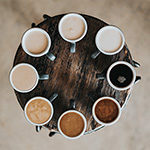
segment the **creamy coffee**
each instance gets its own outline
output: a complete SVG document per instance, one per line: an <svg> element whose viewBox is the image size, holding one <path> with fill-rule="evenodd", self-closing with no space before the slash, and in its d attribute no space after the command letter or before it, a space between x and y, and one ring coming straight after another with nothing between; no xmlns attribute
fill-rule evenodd
<svg viewBox="0 0 150 150"><path fill-rule="evenodd" d="M51 108L49 104L49 103L42 99L35 99L31 101L28 105L26 109L26 113L29 120L34 123L39 124L46 123L44 122L48 121L51 115Z"/></svg>
<svg viewBox="0 0 150 150"><path fill-rule="evenodd" d="M14 69L12 73L11 80L15 88L21 91L27 91L33 88L35 85L37 81L37 75L35 71L31 66L25 65L20 65L18 66Z"/></svg>
<svg viewBox="0 0 150 150"><path fill-rule="evenodd" d="M28 33L26 38L25 41L25 45L28 51L33 54L39 54L45 51L48 45L48 40L45 34L40 31L33 31L29 33Z"/></svg>
<svg viewBox="0 0 150 150"><path fill-rule="evenodd" d="M122 44L122 37L119 31L112 28L108 28L104 30L100 33L99 37L98 42L97 42L99 46L103 51L110 52L110 53L113 52L117 51L121 46Z"/></svg>
<svg viewBox="0 0 150 150"><path fill-rule="evenodd" d="M60 123L60 127L62 132L66 135L70 137L75 137L81 134L84 128L84 121L82 117L78 114L74 112L71 112L66 114L61 118Z"/></svg>
<svg viewBox="0 0 150 150"><path fill-rule="evenodd" d="M76 16L69 16L65 18L64 19L61 25L61 31L64 37L69 40L74 40L78 39L84 34L85 30L85 24L84 22L80 17Z"/></svg>

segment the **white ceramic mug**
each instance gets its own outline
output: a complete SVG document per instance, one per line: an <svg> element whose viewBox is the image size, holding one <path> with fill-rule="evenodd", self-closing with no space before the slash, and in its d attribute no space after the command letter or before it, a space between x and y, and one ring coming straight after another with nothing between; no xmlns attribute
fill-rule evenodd
<svg viewBox="0 0 150 150"><path fill-rule="evenodd" d="M119 53L123 48L125 44L125 38L123 33L118 27L110 25L106 26L105 26L100 29L97 33L95 39L95 43L98 50L94 52L91 56L94 60L100 53L102 53L106 55L113 55ZM108 29L117 30L115 31L119 32L122 40L122 42L119 48L116 50L112 52L109 52L105 51L100 47L99 40L100 37L102 32L108 30Z"/></svg>
<svg viewBox="0 0 150 150"><path fill-rule="evenodd" d="M106 76L108 82L111 87L117 90L121 90L120 91L129 89L130 88L134 85L136 78L136 74L135 70L131 64L125 61L118 61L114 63L108 68ZM118 87L113 84L110 79L110 73L113 68L117 65L118 65L121 64L128 66L126 67L129 67L132 72L133 76L132 80L128 86L124 87Z"/></svg>
<svg viewBox="0 0 150 150"><path fill-rule="evenodd" d="M13 88L17 91L22 93L26 93L32 91L37 85L40 79L41 80L48 80L49 79L49 75L47 74L39 75L36 69L35 70L35 66L34 68L31 64L25 63L21 63L19 64L18 64L12 68L12 70L10 72L10 77L9 75L10 82ZM21 90L17 89L13 83L12 78L13 73L15 70L16 69L21 66L27 66L33 69L36 74L36 82L32 88L28 90Z"/></svg>
<svg viewBox="0 0 150 150"><path fill-rule="evenodd" d="M59 117L59 118L57 126L59 131L61 134L62 135L66 138L69 139L73 140L71 139L77 139L81 137L85 132L87 127L87 123L86 119L82 113L76 110L69 110L65 112ZM61 129L60 124L61 120L63 116L69 113L73 113L72 112L77 114L83 119L84 123L84 127L82 131L78 136L74 137L70 137L64 134Z"/></svg>
<svg viewBox="0 0 150 150"><path fill-rule="evenodd" d="M87 32L87 23L83 16L80 15L76 13L70 13L65 15L61 18L61 19L58 26L58 29L61 36L64 40L71 43L70 51L71 53L75 53L76 49L76 42L81 41L79 40L83 39ZM64 20L65 19L68 17L71 17L69 16L74 16L78 17L83 20L85 26L85 30L82 36L79 38L75 40L72 40L65 38L62 32L62 31L61 27Z"/></svg>
<svg viewBox="0 0 150 150"><path fill-rule="evenodd" d="M121 107L118 101L115 99L111 97L102 97L98 99L98 101L97 99L93 105L92 109L92 113L93 117L96 121L98 123L105 126L109 126L115 124L119 119L121 115ZM95 108L98 103L103 100L105 99L108 99L114 102L116 105L118 109L118 114L116 118L114 118L116 119L111 122L107 123L103 122L97 118L97 117L95 113Z"/></svg>
<svg viewBox="0 0 150 150"><path fill-rule="evenodd" d="M26 31L25 32L22 37L21 43L22 45L23 50L29 55L33 57L40 57L44 55L45 55L52 61L54 61L56 57L49 51L51 46L51 39L48 33L44 30L40 28L34 27L35 28L31 28ZM26 46L25 42L28 35L32 32L35 32L33 31L38 31L45 35L48 41L48 43L47 47L44 52L42 52L38 54L34 54L29 51Z"/></svg>
<svg viewBox="0 0 150 150"><path fill-rule="evenodd" d="M25 117L30 124L37 126L42 126L48 123L52 118L54 113L54 109L52 103L53 99L54 101L58 95L59 94L55 93L50 97L49 101L47 98L39 96L31 98L26 104L24 110ZM27 112L27 108L30 103L35 100L37 99L40 99L47 102L49 105L51 109L51 112L49 113L51 113L48 120L46 122L39 124L32 122L28 117Z"/></svg>

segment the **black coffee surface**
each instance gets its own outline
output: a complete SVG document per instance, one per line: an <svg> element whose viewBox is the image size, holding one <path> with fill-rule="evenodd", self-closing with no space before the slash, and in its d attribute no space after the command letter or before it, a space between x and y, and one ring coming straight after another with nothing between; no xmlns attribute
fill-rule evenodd
<svg viewBox="0 0 150 150"><path fill-rule="evenodd" d="M115 85L117 87L122 88L128 86L131 82L133 78L133 74L131 69L127 66L123 64L119 64L115 66L110 72L110 80L114 86Z"/></svg>

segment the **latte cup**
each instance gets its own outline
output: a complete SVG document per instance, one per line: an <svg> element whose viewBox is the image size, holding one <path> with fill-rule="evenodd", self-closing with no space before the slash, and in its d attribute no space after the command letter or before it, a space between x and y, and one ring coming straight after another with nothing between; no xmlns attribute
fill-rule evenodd
<svg viewBox="0 0 150 150"><path fill-rule="evenodd" d="M53 100L55 100L57 98L58 94L56 93L55 93L49 98L51 99L48 99L44 97L39 96L31 98L26 104L24 110L24 114L26 119L30 124L40 127L47 124L52 118L54 113L54 109L52 104ZM41 120L44 119L42 120L46 119L45 120L45 121L40 123L40 122L37 123L32 120L36 120L37 118ZM45 115L49 116L45 119L45 118L41 118L44 117L45 117L43 113L41 116L41 112L42 114L43 112L47 114ZM36 112L36 114L33 113L33 111L39 111L40 109L44 109L40 111L38 115L38 112ZM41 105L43 108L40 108L40 102L41 104L40 100L41 101L43 101L43 103ZM34 100L35 101L38 100L39 100L39 102L38 101L36 105L36 103L34 104ZM29 109L32 109L32 111L28 110L29 108L27 107L30 107L28 106L33 107ZM37 117L32 117L34 115L38 117L36 118ZM29 115L32 113L32 116ZM31 105L35 105L33 106L29 106ZM45 106L42 105L46 104L45 105ZM36 110L33 109L37 108L36 109Z"/></svg>
<svg viewBox="0 0 150 150"><path fill-rule="evenodd" d="M82 113L76 110L69 110L65 112L59 117L59 118L57 126L60 133L62 135L66 138L71 140L80 138L83 134L84 135L85 132L87 127L87 123L86 119ZM67 135L62 131L61 127L60 123L61 125L62 118L66 115L70 113L75 113L81 117L82 118L84 123L84 128L83 126L82 132L79 132L81 133L76 136L72 137L71 137Z"/></svg>
<svg viewBox="0 0 150 150"><path fill-rule="evenodd" d="M27 93L33 90L37 85L40 79L41 80L47 80L49 79L49 75L47 74L45 74L39 75L36 69L31 64L25 63L21 63L19 64L18 64L12 68L12 70L10 72L9 79L11 84L13 88L14 89L19 92L23 93ZM26 75L24 73L20 74L21 72L19 71L23 70L19 68L21 68L24 67L22 68L26 67L27 69L28 77L30 76L29 71L29 70L33 72L30 74L35 76L33 76L34 78L34 82L31 87L30 87L27 89L21 89L17 87L19 84L20 88L22 86L20 82L21 80L23 83L28 82L26 81L30 78L26 78ZM16 73L20 75L17 75L15 77L15 71L16 71L18 72ZM32 79L29 80L32 82ZM16 81L17 83L18 85L16 85ZM25 71L24 68L23 71ZM24 74L25 78L23 76ZM15 79L15 81L12 80Z"/></svg>
<svg viewBox="0 0 150 150"><path fill-rule="evenodd" d="M109 126L115 124L119 119L121 115L121 107L118 101L112 97L102 97L98 99L98 101L97 99L93 105L92 109L92 113L93 117L97 123L98 123L105 126ZM117 114L113 120L111 121L104 122L102 119L98 118L98 115L96 113L96 109L100 109L98 110L102 112L100 113L104 113L104 111L106 111L106 112L110 114L107 115L105 116L108 117L108 116L109 115L111 115L111 112L113 115L114 111L113 113L112 108L109 107L110 108L106 108L106 110L104 108L104 106L105 102L102 107L96 108L96 107L98 104L99 103L103 101L104 101L106 100L111 101L115 104L115 108L117 108ZM108 105L107 103L106 107L108 107ZM103 119L105 119L104 116L103 117L102 115ZM109 117L110 117L112 116L110 116Z"/></svg>
<svg viewBox="0 0 150 150"><path fill-rule="evenodd" d="M120 52L123 48L125 44L125 38L123 33L118 27L111 25L107 25L109 26L105 26L100 29L97 33L95 38L95 42L97 49L98 50L94 52L91 56L93 59L97 58L100 53L102 53L106 55L114 55ZM107 47L111 44L109 43L113 43L112 46L113 47ZM110 33L110 31L112 32L114 33ZM116 40L115 38L114 36L116 36ZM118 42L117 40L118 38ZM114 47L114 51L113 49Z"/></svg>
<svg viewBox="0 0 150 150"><path fill-rule="evenodd" d="M70 51L71 53L75 53L76 49L76 42L77 42L83 39L87 32L87 23L83 16L80 15L76 13L70 13L65 15L61 18L61 19L59 23L58 28L60 34L63 39L68 42L71 43ZM77 38L73 39L66 38L64 35L63 31L62 30L62 26L65 21L69 18L70 18L72 17L76 17L83 22L84 26L84 30L82 34L82 35ZM77 27L75 26L70 26L68 30L73 30L70 28ZM69 23L73 23L74 20L73 20ZM71 32L75 32L74 30Z"/></svg>
<svg viewBox="0 0 150 150"><path fill-rule="evenodd" d="M85 132L87 127L87 122L85 116L80 112L79 111L75 110L75 107L77 107L75 106L75 100L72 99L70 100L70 109L64 112L63 114L61 114L61 116L59 118L57 123L57 127L61 135L64 136L66 138L71 140L80 138L81 136L84 135ZM74 117L74 115L69 116L69 118L66 121L68 127L70 127L75 124L75 125L79 125L79 126L73 127L73 129L71 130L80 129L80 132L79 131L77 131L79 134L76 135L76 136L69 136L69 135L67 135L67 133L64 133L64 132L61 126L62 121L65 123L64 119L63 118L68 115L72 114L72 113L75 114L75 116L78 116L77 118L74 118L74 120L69 120L72 119ZM81 126L79 125L81 122L79 122L79 120L81 121L82 118L82 128L80 129ZM72 121L75 121L75 120L79 119L76 123L75 122L72 123ZM68 129L67 127L64 128ZM69 129L69 132L71 129ZM80 119L79 119L80 118ZM71 124L70 123L71 123Z"/></svg>
<svg viewBox="0 0 150 150"><path fill-rule="evenodd" d="M26 31L25 32L22 37L21 43L22 47L25 52L26 53L31 56L34 57L40 57L45 55L52 61L54 61L56 57L50 52L51 43L51 39L48 33L44 30L40 28L34 27L35 28L31 28ZM46 37L46 42L47 40L46 46L42 52L36 53L31 52L27 46L27 45L26 41L29 36L30 35L36 32L37 32L38 32L45 37ZM38 43L38 44L42 42L40 41L39 43L38 38L39 37L35 36L30 39L32 40L34 38L36 38L34 42L35 42L34 45L37 43ZM29 40L28 41L29 43Z"/></svg>

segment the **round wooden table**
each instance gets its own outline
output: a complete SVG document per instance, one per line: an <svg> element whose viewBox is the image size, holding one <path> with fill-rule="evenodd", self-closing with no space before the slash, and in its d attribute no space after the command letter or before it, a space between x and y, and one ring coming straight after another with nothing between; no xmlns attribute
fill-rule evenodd
<svg viewBox="0 0 150 150"><path fill-rule="evenodd" d="M57 99L53 102L54 110L54 114L52 120L45 127L51 131L49 135L52 136L55 132L58 133L57 126L57 121L60 115L65 111L69 109L70 105L70 100L74 99L77 110L84 114L87 120L87 129L85 134L90 133L99 129L103 127L94 120L92 116L92 106L94 102L99 98L103 96L109 96L113 97L118 100L122 108L124 106L130 94L130 90L120 91L115 90L111 87L109 85L106 79L103 80L95 78L97 73L104 73L111 64L116 61L121 60L126 61L130 63L135 67L137 67L140 65L133 60L129 51L126 44L120 53L112 56L107 56L101 53L96 59L91 59L91 54L97 50L95 43L95 37L98 30L104 26L108 25L108 24L99 19L87 15L81 14L86 20L88 25L88 30L86 36L80 41L76 45L76 53L70 53L70 44L62 39L58 31L58 24L60 20L64 14L52 17L47 15L43 15L44 21L37 25L34 23L32 23L32 27L38 27L43 29L48 32L51 38L52 44L50 50L56 57L55 61L51 61L45 56L38 58L32 57L26 54L23 50L20 44L16 53L13 66L19 63L25 62L33 65L37 70L39 74L49 74L49 80L40 81L36 88L32 91L28 93L20 93L15 91L18 101L23 109L28 100L36 96L42 96L48 98L54 93L58 93Z"/></svg>

